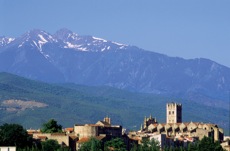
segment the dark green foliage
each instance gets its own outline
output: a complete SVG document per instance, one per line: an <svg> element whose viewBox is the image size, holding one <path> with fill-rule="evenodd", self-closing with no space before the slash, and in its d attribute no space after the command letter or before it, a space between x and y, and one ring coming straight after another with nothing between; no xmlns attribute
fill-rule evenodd
<svg viewBox="0 0 230 151"><path fill-rule="evenodd" d="M214 142L214 140L210 137L204 137L200 142L199 140L197 147L199 151L223 151L223 149L218 141Z"/></svg>
<svg viewBox="0 0 230 151"><path fill-rule="evenodd" d="M92 137L88 142L83 143L80 149L80 151L102 151L102 142L98 140L97 139Z"/></svg>
<svg viewBox="0 0 230 151"><path fill-rule="evenodd" d="M15 124L4 124L0 126L0 146L15 146L19 148L23 148L27 146L30 146L32 141L31 139L32 138L28 136L27 132L21 125Z"/></svg>
<svg viewBox="0 0 230 151"><path fill-rule="evenodd" d="M121 138L115 138L111 140L106 142L105 145L105 151L109 151L109 148L113 148L114 150L115 151L126 151L126 146L124 142Z"/></svg>
<svg viewBox="0 0 230 151"><path fill-rule="evenodd" d="M46 133L57 133L57 132L61 133L62 131L62 126L57 124L57 123L58 122L53 119L49 120L46 124L45 122L42 127L41 132Z"/></svg>
<svg viewBox="0 0 230 151"><path fill-rule="evenodd" d="M193 143L189 143L187 148L181 147L183 146L179 147L169 147L164 150L167 151L224 151L219 142L214 142L212 138L210 137L205 137L201 140Z"/></svg>
<svg viewBox="0 0 230 151"><path fill-rule="evenodd" d="M130 151L138 151L138 146L139 145L135 144L133 145L132 146L132 147Z"/></svg>
<svg viewBox="0 0 230 151"><path fill-rule="evenodd" d="M160 147L159 142L153 139L150 141L148 139L144 139L143 138L142 143L143 144L139 145L138 150L132 150L135 151L160 151Z"/></svg>
<svg viewBox="0 0 230 151"><path fill-rule="evenodd" d="M196 145L199 143L189 143L188 146L188 151L194 151L198 150L198 146Z"/></svg>
<svg viewBox="0 0 230 151"><path fill-rule="evenodd" d="M60 149L61 149L61 147L56 140L50 140L52 139L48 140L44 141L46 142L42 142L42 150L45 151L56 151Z"/></svg>
<svg viewBox="0 0 230 151"><path fill-rule="evenodd" d="M142 143L139 147L138 150L142 151L146 151L144 150L148 151L149 149L149 140L148 139L144 139L143 138Z"/></svg>
<svg viewBox="0 0 230 151"><path fill-rule="evenodd" d="M154 139L152 139L149 144L150 146L150 151L160 151L160 145L158 141Z"/></svg>

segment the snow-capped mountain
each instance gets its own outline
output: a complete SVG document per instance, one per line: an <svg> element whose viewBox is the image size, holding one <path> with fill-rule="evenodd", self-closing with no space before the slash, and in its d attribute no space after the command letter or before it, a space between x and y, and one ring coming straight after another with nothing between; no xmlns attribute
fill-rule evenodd
<svg viewBox="0 0 230 151"><path fill-rule="evenodd" d="M82 51L87 51L98 52L110 50L115 50L124 49L128 46L127 45L121 44L103 39L91 36L82 36L78 35L67 29L62 29L58 31L53 35L57 38L57 39L62 40L65 44L64 48L71 48Z"/></svg>
<svg viewBox="0 0 230 151"><path fill-rule="evenodd" d="M41 30L33 30L28 32L17 38L0 38L1 47L0 48L0 71L8 72L20 75L28 78L51 82L69 82L88 85L106 85L118 88L142 92L153 93L191 98L201 98L205 100L222 100L226 101L228 98L228 92L230 89L230 69L217 63L207 59L195 59L187 60L175 57L170 57L157 53L141 49L137 47L118 43L91 36L81 36L67 29L61 29L53 35Z"/></svg>
<svg viewBox="0 0 230 151"><path fill-rule="evenodd" d="M118 43L116 42L109 41L104 39L91 36L81 36L67 29L64 28L59 30L53 35L48 33L42 30L36 29L29 31L21 36L22 37L14 38L0 37L0 46L4 46L9 44L10 43L15 40L15 41L14 45L18 45L18 48L23 47L31 46L32 47L36 47L42 54L43 52L43 47L45 44L49 44L58 45L58 47L63 48L75 49L77 51L83 51L100 52L110 50L116 51L117 50L126 49L128 45Z"/></svg>
<svg viewBox="0 0 230 151"><path fill-rule="evenodd" d="M29 44L30 45L33 47L37 47L41 52L42 50L42 46L47 43L53 43L58 41L55 39L49 34L44 31L36 29L31 31L30 31L21 36L20 38L16 39L17 40L21 41L21 42L17 48L22 47Z"/></svg>
<svg viewBox="0 0 230 151"><path fill-rule="evenodd" d="M11 42L15 40L15 38L1 37L0 38L0 48L11 43Z"/></svg>

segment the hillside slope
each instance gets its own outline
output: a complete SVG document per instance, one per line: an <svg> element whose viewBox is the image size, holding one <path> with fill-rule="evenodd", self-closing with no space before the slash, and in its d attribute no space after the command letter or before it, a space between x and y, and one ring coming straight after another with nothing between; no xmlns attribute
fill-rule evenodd
<svg viewBox="0 0 230 151"><path fill-rule="evenodd" d="M183 104L183 121L194 121L215 123L224 128L225 130L229 128L229 123L228 110L217 107L206 106L190 101L177 98L169 98L157 95L142 93L135 93L104 86L100 87L93 87L71 84L49 84L24 78L6 73L0 73L0 124L7 122L14 122L22 124L27 128L38 128L50 118L54 118L65 127L70 127L77 123L94 123L99 120L108 115L112 118L112 124L120 124L129 129L138 129L143 120L144 116L148 116L151 114L160 122L165 122L165 107L167 102L174 100Z"/></svg>

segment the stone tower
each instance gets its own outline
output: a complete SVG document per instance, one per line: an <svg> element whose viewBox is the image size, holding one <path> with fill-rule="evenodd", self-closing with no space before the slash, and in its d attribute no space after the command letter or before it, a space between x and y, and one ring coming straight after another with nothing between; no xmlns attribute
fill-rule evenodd
<svg viewBox="0 0 230 151"><path fill-rule="evenodd" d="M166 123L182 123L182 104L178 104L173 102L171 103L167 103L166 106Z"/></svg>
<svg viewBox="0 0 230 151"><path fill-rule="evenodd" d="M154 119L151 114L149 118L148 119L145 115L144 121L142 126L141 124L141 130L143 130L147 129L150 124L154 124L159 122L157 122L155 117Z"/></svg>
<svg viewBox="0 0 230 151"><path fill-rule="evenodd" d="M111 120L108 116L104 118L104 122L108 122L106 123L111 124Z"/></svg>

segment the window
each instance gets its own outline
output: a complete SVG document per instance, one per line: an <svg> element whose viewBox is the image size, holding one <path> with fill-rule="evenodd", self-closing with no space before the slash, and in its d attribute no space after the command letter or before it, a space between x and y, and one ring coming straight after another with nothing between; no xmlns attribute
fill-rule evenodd
<svg viewBox="0 0 230 151"><path fill-rule="evenodd" d="M169 111L169 116L171 113L171 111Z"/></svg>
<svg viewBox="0 0 230 151"><path fill-rule="evenodd" d="M172 111L172 114L174 114L174 111Z"/></svg>

